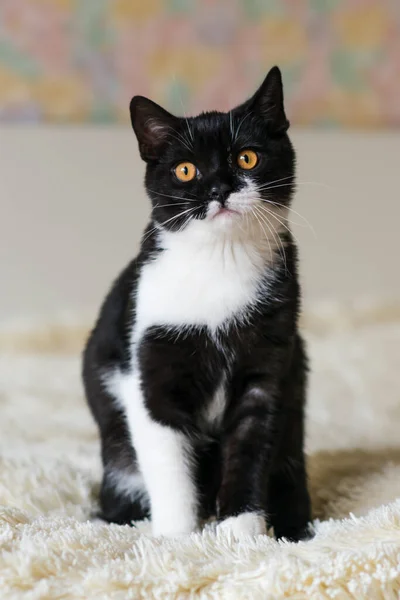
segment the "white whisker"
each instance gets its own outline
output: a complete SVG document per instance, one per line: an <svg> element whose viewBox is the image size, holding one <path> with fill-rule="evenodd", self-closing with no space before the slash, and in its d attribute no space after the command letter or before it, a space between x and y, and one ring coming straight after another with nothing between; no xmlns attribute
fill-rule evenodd
<svg viewBox="0 0 400 600"><path fill-rule="evenodd" d="M260 217L263 217L263 221L268 228L273 237L276 244L279 249L279 252L284 263L285 268L285 272L288 273L285 250L281 240L278 233L273 225L263 213L259 213ZM258 213L259 208L258 206L253 206ZM278 237L275 237L275 233L276 235Z"/></svg>
<svg viewBox="0 0 400 600"><path fill-rule="evenodd" d="M160 228L164 226L168 223L188 213L195 211L197 207L192 207L188 209L183 211L161 223L156 222L155 227L150 230L147 234L142 240L142 243L147 240L150 235Z"/></svg>
<svg viewBox="0 0 400 600"><path fill-rule="evenodd" d="M272 183L269 183L259 187L258 188L259 191L263 191L271 189L275 189L281 187L287 187L291 185L295 186L293 187L304 185L315 185L323 187L327 189L334 189L330 186L322 182L312 181L292 181L294 182L290 182L278 185L272 185Z"/></svg>
<svg viewBox="0 0 400 600"><path fill-rule="evenodd" d="M271 181L261 186L257 186L257 189L263 189L264 187L285 181L289 179L294 179L295 177L294 175L290 175L282 178Z"/></svg>
<svg viewBox="0 0 400 600"><path fill-rule="evenodd" d="M192 207L188 209L187 209L168 219L162 223L158 223L157 225L161 227L165 226L168 223L190 212L195 211L197 207Z"/></svg>
<svg viewBox="0 0 400 600"><path fill-rule="evenodd" d="M156 204L154 207L155 208L173 207L180 206L186 206L187 204L187 202L175 202L173 203L161 205Z"/></svg>
<svg viewBox="0 0 400 600"><path fill-rule="evenodd" d="M188 202L192 201L193 202L197 200L194 198L189 198L180 196L176 196L163 193L157 191L152 189L148 188L148 191L168 198L175 199L183 200Z"/></svg>
<svg viewBox="0 0 400 600"><path fill-rule="evenodd" d="M180 103L182 107L182 111L185 119L187 128L191 142L188 140L189 145L192 145L194 141L193 133L191 129L189 123L184 107L181 93L180 92L179 87L178 90ZM177 75L173 74L173 78L176 86L176 76Z"/></svg>
<svg viewBox="0 0 400 600"><path fill-rule="evenodd" d="M284 218L286 222L290 224L295 226L305 228L309 226L305 223L300 223L289 218L285 216ZM260 209L261 208L265 208L265 204L270 204L272 203L267 200L265 200L261 198L259 199L263 204L259 204ZM291 209L287 207L286 207L289 212ZM285 205L280 205L285 208Z"/></svg>
<svg viewBox="0 0 400 600"><path fill-rule="evenodd" d="M153 233L157 231L157 227L152 227L142 239L141 241L142 245Z"/></svg>
<svg viewBox="0 0 400 600"><path fill-rule="evenodd" d="M255 217L264 233L265 238L267 241L269 248L271 259L272 260L273 255L272 248L270 243L269 238L263 226L261 221L255 211L255 207L252 207L252 213L254 217Z"/></svg>
<svg viewBox="0 0 400 600"><path fill-rule="evenodd" d="M179 142L191 153L192 153L192 148L189 141L181 134L175 130L171 130L174 131L176 135L173 135L175 134L169 132L168 135L173 138L177 140Z"/></svg>
<svg viewBox="0 0 400 600"><path fill-rule="evenodd" d="M292 182L287 182L289 183L284 183L276 185L270 185L262 186L257 189L260 191L268 191L272 189L275 189L285 187L289 187L293 185Z"/></svg>
<svg viewBox="0 0 400 600"><path fill-rule="evenodd" d="M278 217L273 211L269 209L264 205L259 205L258 208L262 210L264 210L270 215L276 219L288 232L295 240L298 245L299 245L298 239L285 222ZM286 220L285 216L283 218Z"/></svg>
<svg viewBox="0 0 400 600"><path fill-rule="evenodd" d="M246 118L252 114L252 111L249 111L241 120L236 131L235 135L233 139L233 143L236 141L240 131L240 129L243 123L246 119Z"/></svg>
<svg viewBox="0 0 400 600"><path fill-rule="evenodd" d="M297 211L290 207L290 211L300 217L306 224L310 229L315 237L317 237L316 234L314 227L311 224L304 216ZM263 202L273 205L273 206L286 207L284 204L280 203L267 199L262 199Z"/></svg>
<svg viewBox="0 0 400 600"><path fill-rule="evenodd" d="M229 113L229 120L230 130L231 138L233 141L233 119L232 110L230 110Z"/></svg>

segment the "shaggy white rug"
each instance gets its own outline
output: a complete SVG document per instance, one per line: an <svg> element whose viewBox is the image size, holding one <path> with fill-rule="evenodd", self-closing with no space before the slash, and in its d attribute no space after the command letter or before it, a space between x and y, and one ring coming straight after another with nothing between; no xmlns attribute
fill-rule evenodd
<svg viewBox="0 0 400 600"><path fill-rule="evenodd" d="M298 544L279 542L266 536L238 541L210 530L174 541L151 538L147 522L136 528L113 526L88 520L95 506L100 474L98 442L95 429L82 398L79 355L85 328L66 322L40 328L1 328L0 338L0 599L104 599L152 598L207 599L351 598L394 599L400 595L400 305L320 307L304 320L312 363L307 444L311 487L317 535L312 541Z"/></svg>

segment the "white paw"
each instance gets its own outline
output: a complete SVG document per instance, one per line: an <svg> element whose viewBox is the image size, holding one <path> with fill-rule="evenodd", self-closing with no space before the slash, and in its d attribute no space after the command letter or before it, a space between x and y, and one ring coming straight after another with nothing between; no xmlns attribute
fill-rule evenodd
<svg viewBox="0 0 400 600"><path fill-rule="evenodd" d="M233 536L237 540L249 536L253 537L259 535L266 534L267 532L265 518L258 513L250 512L246 512L234 517L230 517L218 524L217 531L225 532Z"/></svg>
<svg viewBox="0 0 400 600"><path fill-rule="evenodd" d="M160 522L154 522L152 525L152 535L155 537L164 537L173 538L188 535L195 532L199 530L197 521L193 519L183 521L185 520L175 520L175 522L172 520Z"/></svg>

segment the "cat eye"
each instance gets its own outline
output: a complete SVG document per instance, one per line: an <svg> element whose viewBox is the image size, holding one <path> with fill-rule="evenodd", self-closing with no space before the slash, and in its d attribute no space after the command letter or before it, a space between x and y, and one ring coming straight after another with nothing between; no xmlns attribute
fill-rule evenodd
<svg viewBox="0 0 400 600"><path fill-rule="evenodd" d="M245 149L238 154L237 161L238 166L242 169L247 170L253 169L257 165L258 161L258 155L254 151L249 149Z"/></svg>
<svg viewBox="0 0 400 600"><path fill-rule="evenodd" d="M174 170L175 176L182 182L188 182L194 179L197 173L197 169L196 169L195 165L189 162L182 162L177 165Z"/></svg>

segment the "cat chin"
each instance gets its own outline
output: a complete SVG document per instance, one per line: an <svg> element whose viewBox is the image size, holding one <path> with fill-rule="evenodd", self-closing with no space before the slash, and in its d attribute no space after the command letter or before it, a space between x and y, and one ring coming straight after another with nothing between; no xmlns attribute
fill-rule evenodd
<svg viewBox="0 0 400 600"><path fill-rule="evenodd" d="M207 219L211 226L217 229L225 230L233 229L238 226L238 223L242 220L243 216L239 212L227 209L222 209L224 210L219 212L213 216Z"/></svg>
<svg viewBox="0 0 400 600"><path fill-rule="evenodd" d="M252 238L257 234L257 230L252 221L252 217L251 213L247 214L245 212L232 209L231 211L222 212L212 215L207 215L205 219L199 220L194 219L188 223L184 230L185 235L189 236L194 240L197 238L204 242L208 241L213 244L216 239L227 240L231 239L242 240Z"/></svg>
<svg viewBox="0 0 400 600"><path fill-rule="evenodd" d="M245 230L244 223L244 218L242 214L238 213L223 213L214 218L205 220L204 223L208 231L207 233L211 236L211 239L222 237L220 239L237 239L242 238Z"/></svg>
<svg viewBox="0 0 400 600"><path fill-rule="evenodd" d="M210 207L206 217L205 222L206 223L217 230L221 229L224 230L231 228L233 229L239 227L244 218L243 210L239 210L235 207L227 206L225 207Z"/></svg>

